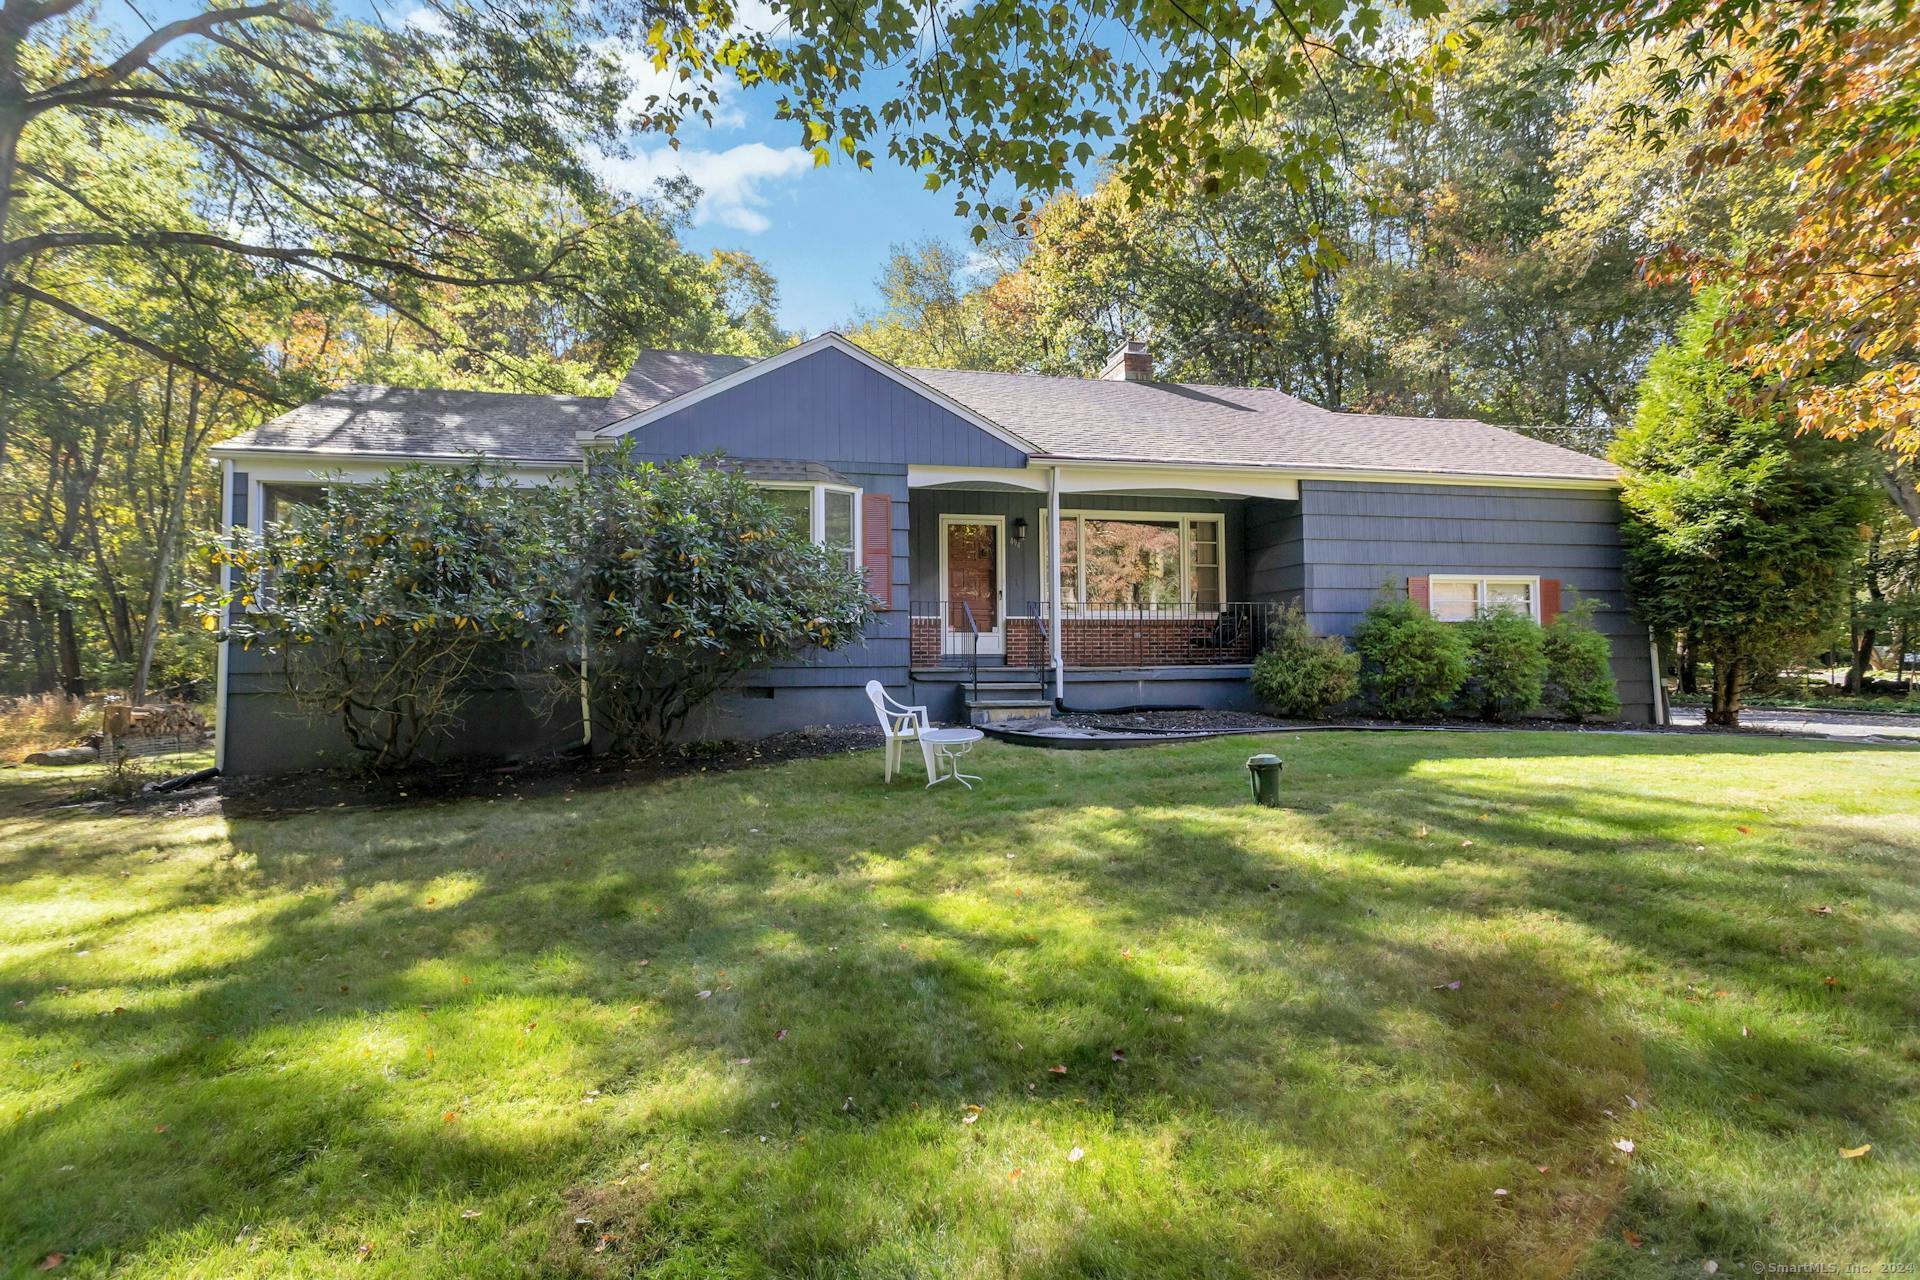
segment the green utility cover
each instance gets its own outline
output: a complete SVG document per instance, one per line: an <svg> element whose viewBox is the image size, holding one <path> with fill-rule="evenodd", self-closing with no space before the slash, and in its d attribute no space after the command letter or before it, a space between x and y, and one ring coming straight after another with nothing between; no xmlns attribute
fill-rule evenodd
<svg viewBox="0 0 1920 1280"><path fill-rule="evenodd" d="M1269 807L1278 807L1280 803L1280 777L1283 765L1279 757L1269 753L1261 753L1250 757L1246 762L1253 799L1259 804Z"/></svg>

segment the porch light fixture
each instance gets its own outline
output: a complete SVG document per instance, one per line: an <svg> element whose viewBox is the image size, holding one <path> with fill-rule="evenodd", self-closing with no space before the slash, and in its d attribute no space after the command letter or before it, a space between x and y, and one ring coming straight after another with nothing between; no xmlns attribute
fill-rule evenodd
<svg viewBox="0 0 1920 1280"><path fill-rule="evenodd" d="M1028 530L1028 521L1023 517L1015 517L1012 522L1011 531L1013 541L1016 545L1024 543Z"/></svg>

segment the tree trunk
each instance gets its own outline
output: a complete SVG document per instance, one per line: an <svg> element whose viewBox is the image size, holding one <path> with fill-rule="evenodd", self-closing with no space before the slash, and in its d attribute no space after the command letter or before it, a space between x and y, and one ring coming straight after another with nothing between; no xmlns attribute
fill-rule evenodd
<svg viewBox="0 0 1920 1280"><path fill-rule="evenodd" d="M1853 593L1852 612L1853 616L1850 639L1850 667L1845 686L1848 692L1858 695L1865 692L1865 682L1872 665L1877 622L1885 596L1880 579L1881 530L1876 526L1871 536L1865 561L1859 570L1866 588L1870 610L1862 610L1858 588Z"/></svg>
<svg viewBox="0 0 1920 1280"><path fill-rule="evenodd" d="M59 679L62 690L69 696L77 698L85 696L86 682L81 670L80 652L71 608L61 608L56 615L60 671Z"/></svg>
<svg viewBox="0 0 1920 1280"><path fill-rule="evenodd" d="M200 416L198 384L191 391L187 422L182 435L182 454L166 518L158 527L154 566L149 585L148 608L131 696L132 705L142 705L147 692L174 549L182 535L187 497L198 446L207 433L197 429Z"/></svg>
<svg viewBox="0 0 1920 1280"><path fill-rule="evenodd" d="M1847 692L1857 695L1865 693L1865 682L1872 663L1874 647L1877 636L1875 628L1868 624L1856 624L1852 631L1850 657L1850 668L1844 686Z"/></svg>
<svg viewBox="0 0 1920 1280"><path fill-rule="evenodd" d="M1717 660L1714 665L1711 705L1706 716L1706 723L1717 727L1738 728L1742 693L1744 683L1740 661L1736 659Z"/></svg>
<svg viewBox="0 0 1920 1280"><path fill-rule="evenodd" d="M1699 679L1697 653L1691 638L1687 637L1682 640L1679 657L1678 683L1680 692L1690 695L1699 693Z"/></svg>
<svg viewBox="0 0 1920 1280"><path fill-rule="evenodd" d="M1894 464L1879 471L1879 478L1885 490L1915 528L1920 529L1920 464Z"/></svg>

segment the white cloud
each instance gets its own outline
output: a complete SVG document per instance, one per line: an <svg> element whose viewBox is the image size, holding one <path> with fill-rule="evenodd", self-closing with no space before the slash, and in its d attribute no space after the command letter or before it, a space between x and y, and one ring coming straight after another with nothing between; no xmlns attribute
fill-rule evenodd
<svg viewBox="0 0 1920 1280"><path fill-rule="evenodd" d="M451 34L451 29L442 14L423 5L418 5L403 14L401 19L402 25L419 31L431 36L446 37Z"/></svg>
<svg viewBox="0 0 1920 1280"><path fill-rule="evenodd" d="M623 121L631 122L643 113L671 104L673 93L684 93L700 87L681 78L677 67L671 65L657 70L649 53L640 49L617 47L608 49L620 63L632 86L621 108ZM737 101L739 86L732 74L723 74L712 82L714 96L712 128L716 130L738 129L746 124L746 118ZM685 124L689 128L705 128L706 120L690 114ZM657 96L659 102L649 102Z"/></svg>
<svg viewBox="0 0 1920 1280"><path fill-rule="evenodd" d="M628 120L649 109L649 99L658 96L664 105L674 93L697 87L683 79L676 65L656 69L650 49L607 43L598 47L616 58L633 86L622 107ZM739 0L735 8L735 21L728 31L732 34L768 33L778 43L786 43L785 19L775 14L766 0ZM712 129L738 129L746 124L746 117L737 102L740 84L732 73L721 68L710 81L714 96ZM705 126L705 120L689 118L688 127Z"/></svg>
<svg viewBox="0 0 1920 1280"><path fill-rule="evenodd" d="M762 211L769 198L768 185L787 182L805 174L814 166L810 152L798 147L775 148L756 142L715 150L684 147L677 151L661 146L624 157L601 157L598 163L603 176L614 185L637 195L652 193L659 182L682 174L702 190L692 216L695 226L713 222L749 234L760 234L770 228L771 221Z"/></svg>

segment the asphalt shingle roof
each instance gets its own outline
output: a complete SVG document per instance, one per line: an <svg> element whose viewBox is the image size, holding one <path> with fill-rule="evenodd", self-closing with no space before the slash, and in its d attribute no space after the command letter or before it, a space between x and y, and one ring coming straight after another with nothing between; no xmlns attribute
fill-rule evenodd
<svg viewBox="0 0 1920 1280"><path fill-rule="evenodd" d="M357 384L323 396L221 445L222 450L266 449L349 455L366 453L436 457L483 455L509 461L576 462L583 456L574 434L606 423L608 400L600 397L550 396L400 388Z"/></svg>
<svg viewBox="0 0 1920 1280"><path fill-rule="evenodd" d="M905 369L910 376L1027 442L1044 456L1092 461L1162 463L1607 481L1618 471L1605 461L1475 420L1340 413L1274 390L931 369ZM644 351L611 398L523 395L355 386L322 397L221 446L222 450L281 449L327 454L371 453L428 456L486 455L506 460L576 462L583 456L575 436L644 411L755 363L750 357L665 351Z"/></svg>
<svg viewBox="0 0 1920 1280"><path fill-rule="evenodd" d="M1094 460L1516 476L1603 480L1618 474L1610 463L1490 424L1469 420L1333 412L1276 390L909 368L909 374L1054 457Z"/></svg>
<svg viewBox="0 0 1920 1280"><path fill-rule="evenodd" d="M611 422L633 415L755 363L754 357L659 350L648 350L642 352L609 401Z"/></svg>

